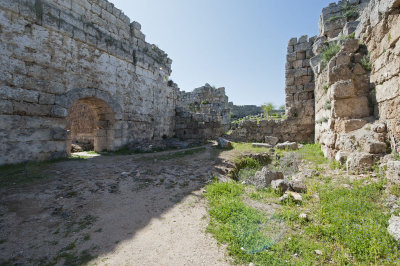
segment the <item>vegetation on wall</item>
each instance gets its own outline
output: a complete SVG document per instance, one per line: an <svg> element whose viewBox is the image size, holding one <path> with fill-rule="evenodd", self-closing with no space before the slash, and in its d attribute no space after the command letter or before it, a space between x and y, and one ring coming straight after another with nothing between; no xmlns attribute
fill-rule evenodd
<svg viewBox="0 0 400 266"><path fill-rule="evenodd" d="M323 48L323 49L321 53L321 57L322 63L323 68L325 68L328 64L331 59L340 51L341 47L337 42L332 42Z"/></svg>

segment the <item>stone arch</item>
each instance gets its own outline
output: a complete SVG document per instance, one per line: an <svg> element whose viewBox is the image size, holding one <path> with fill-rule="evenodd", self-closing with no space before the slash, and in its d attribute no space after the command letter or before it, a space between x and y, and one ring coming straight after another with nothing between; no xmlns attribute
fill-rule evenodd
<svg viewBox="0 0 400 266"><path fill-rule="evenodd" d="M95 89L87 88L89 89L76 89L69 91L65 94L57 97L56 101L59 106L65 109L67 125L70 118L69 114L73 107L77 105L84 105L93 113L94 121L93 137L94 151L99 152L105 150L115 150L115 138L116 136L115 131L119 122L122 118L122 108L112 97L108 92L102 91ZM66 150L68 154L70 154L73 134L68 127L67 132Z"/></svg>

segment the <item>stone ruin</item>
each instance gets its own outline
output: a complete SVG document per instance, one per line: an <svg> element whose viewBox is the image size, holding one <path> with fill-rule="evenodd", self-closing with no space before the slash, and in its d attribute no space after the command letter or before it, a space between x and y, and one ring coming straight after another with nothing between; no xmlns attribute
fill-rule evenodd
<svg viewBox="0 0 400 266"><path fill-rule="evenodd" d="M231 119L234 120L244 118L248 116L254 116L258 115L263 114L263 110L260 106L252 105L234 105L234 103L233 102L229 102L229 106L231 114Z"/></svg>
<svg viewBox="0 0 400 266"><path fill-rule="evenodd" d="M228 138L238 141L266 141L274 136L281 141L299 141L306 142L315 141L320 143L325 156L347 164L349 170L361 170L370 169L373 163L391 151L400 153L400 82L399 78L400 68L400 38L400 0L343 0L323 8L319 24L319 36L308 38L304 35L299 39L294 38L289 41L286 70L286 109L287 119L282 121L242 121ZM332 58L325 62L324 57L328 48L337 49ZM387 164L398 170L388 172L399 173L400 164L392 163Z"/></svg>
<svg viewBox="0 0 400 266"><path fill-rule="evenodd" d="M194 139L198 141L219 136L227 127L229 118L228 101L223 89L214 90L206 86L191 93L180 92L178 87L169 78L172 60L157 46L146 42L139 23L130 21L128 17L111 3L105 0L0 0L0 61L0 139L0 164L16 163L31 160L44 160L63 157L70 152L72 142L91 144L95 151L115 150L133 142L159 140L176 136L185 139ZM189 108L192 104L197 106L194 111Z"/></svg>
<svg viewBox="0 0 400 266"><path fill-rule="evenodd" d="M224 88L215 88L207 84L191 92L180 91L177 84L169 80L172 60L156 46L146 42L139 23L133 22L112 4L104 0L52 0L0 0L0 57L3 63L0 67L0 133L2 138L0 164L62 157L68 153L72 142L87 143L97 151L114 150L136 141L155 141L172 137L199 142L222 135L230 126L230 116L238 118L261 112L257 106L236 106L228 102ZM242 120L227 138L238 141L274 142L278 141L319 142L326 157L334 158L343 163L347 161L349 169L360 170L391 151L400 152L400 82L399 78L400 0L343 0L323 8L319 23L319 36L292 38L288 44L286 70L286 120ZM332 58L326 61L325 52L330 47L337 50ZM400 164L390 163L393 169L400 169Z"/></svg>

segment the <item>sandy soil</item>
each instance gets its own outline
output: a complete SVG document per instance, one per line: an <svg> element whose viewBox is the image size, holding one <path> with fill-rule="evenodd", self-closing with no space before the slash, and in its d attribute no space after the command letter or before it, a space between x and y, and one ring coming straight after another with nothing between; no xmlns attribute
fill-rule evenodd
<svg viewBox="0 0 400 266"><path fill-rule="evenodd" d="M46 178L30 184L0 189L0 263L23 265L79 265L85 262L91 265L229 265L224 247L218 246L215 240L205 232L208 221L205 199L201 197L205 186L209 182L215 170L214 163L219 151L209 146L202 150L188 156L173 156L176 151L151 154L120 156L102 156L80 161L66 161L53 164L44 170Z"/></svg>

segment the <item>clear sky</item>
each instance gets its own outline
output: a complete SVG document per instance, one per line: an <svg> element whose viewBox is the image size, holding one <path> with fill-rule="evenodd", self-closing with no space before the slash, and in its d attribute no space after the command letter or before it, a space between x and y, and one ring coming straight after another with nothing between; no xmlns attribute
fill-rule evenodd
<svg viewBox="0 0 400 266"><path fill-rule="evenodd" d="M157 45L168 54L173 61L171 78L177 83L181 90L190 91L207 83L219 87L225 87L229 100L239 105L250 104L260 105L266 102L271 102L278 106L284 104L285 68L286 52L288 40L292 37L299 37L306 34L310 37L318 34L318 22L321 9L335 0L109 0L113 3L134 21L138 21L142 26L142 31L146 36L146 41Z"/></svg>

